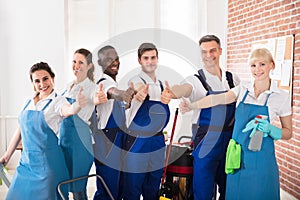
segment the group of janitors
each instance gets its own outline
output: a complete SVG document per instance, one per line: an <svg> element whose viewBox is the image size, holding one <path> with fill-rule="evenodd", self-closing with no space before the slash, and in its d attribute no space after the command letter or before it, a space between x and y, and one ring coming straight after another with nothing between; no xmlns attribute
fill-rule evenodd
<svg viewBox="0 0 300 200"><path fill-rule="evenodd" d="M219 199L280 199L279 186L279 176L274 147L274 140L291 138L292 134L291 110L289 94L278 88L268 75L275 67L275 63L269 51L264 48L254 50L248 59L253 79L251 83L242 83L237 76L220 68L222 50L219 38L214 35L205 35L199 40L200 52L204 67L178 84L171 87L167 81L163 83L157 77L158 51L154 43L142 43L138 49L138 61L141 67L140 73L132 77L128 82L128 89L120 90L117 83L117 76L120 64L119 57L115 48L108 45L98 50L98 65L102 67L103 74L98 80L94 80L94 66L91 52L86 49L79 49L74 52L72 67L76 79L68 84L64 92L58 94L54 89L54 72L46 62L35 63L30 69L30 76L35 93L25 104L19 116L18 127L5 154L0 159L0 163L7 164L21 140L23 148L20 161L6 197L7 200L24 199L62 199L56 187L63 181L85 176L89 174L92 164L95 163L96 173L103 178L105 185L97 178L97 189L93 199L110 199L139 200L141 197L146 200L155 200L159 198L159 192L165 159L165 143L163 131L169 121L170 113L168 104L171 99L183 98L179 106L182 114L193 109L193 155L194 159L193 172L193 200L209 200L213 198L215 185L218 185ZM81 179L62 186L62 192L66 198L71 191L74 200L88 200L86 189L88 179ZM248 149L249 142L256 130L261 130L264 134L261 150L255 152ZM270 123L279 116L281 129ZM256 115L267 115L268 119L257 119Z"/></svg>

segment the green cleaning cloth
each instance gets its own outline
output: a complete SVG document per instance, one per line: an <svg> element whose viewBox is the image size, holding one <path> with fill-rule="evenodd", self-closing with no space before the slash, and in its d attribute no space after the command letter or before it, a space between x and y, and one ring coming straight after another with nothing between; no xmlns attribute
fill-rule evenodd
<svg viewBox="0 0 300 200"><path fill-rule="evenodd" d="M234 139L231 139L227 148L226 156L225 171L226 174L233 174L235 169L239 169L240 168L241 158L241 147L239 143L238 145Z"/></svg>

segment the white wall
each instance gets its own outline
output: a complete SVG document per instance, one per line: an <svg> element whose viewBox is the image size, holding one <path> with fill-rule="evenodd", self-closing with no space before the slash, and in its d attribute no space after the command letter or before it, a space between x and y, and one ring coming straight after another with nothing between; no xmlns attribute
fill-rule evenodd
<svg viewBox="0 0 300 200"><path fill-rule="evenodd" d="M43 0L12 0L8 1L0 0L0 42L1 46L0 51L1 68L0 79L0 115L1 119L0 130L1 131L0 138L0 154L2 155L6 146L12 135L17 123L16 117L19 113L21 108L24 103L25 99L33 94L33 90L29 78L29 69L34 63L42 61L48 62L52 66L56 73L56 87L61 89L65 82L63 74L65 74L65 62L64 58L65 54L64 17L64 1L58 0L53 0L49 1ZM6 120L5 116L13 116Z"/></svg>
<svg viewBox="0 0 300 200"><path fill-rule="evenodd" d="M207 33L211 34L215 34L219 37L221 41L221 45L223 48L223 56L221 57L222 65L223 68L226 69L227 57L226 58L227 52L227 17L228 9L227 11L228 0L221 0L223 1L217 0L207 0L207 7L206 11L207 21Z"/></svg>
<svg viewBox="0 0 300 200"><path fill-rule="evenodd" d="M156 29L171 30L175 32L175 38L180 37L180 41L190 41L181 43L176 39L171 49L160 49L164 45L164 38L153 36L160 50L159 57L159 64L164 67L159 71L162 76L166 75L172 83L178 83L182 79L196 70L189 62L191 58L186 59L187 55L181 56L180 47L189 48L187 43L191 42L197 45L200 37L206 34L215 34L220 37L224 51L226 53L226 37L227 15L227 1L213 0L191 0L187 1L177 0L67 0L53 0L49 1L43 0L12 0L8 1L0 0L0 57L1 61L0 85L0 115L1 119L0 130L0 155L2 155L7 145L5 138L10 139L17 119L8 120L6 127L9 132L5 137L5 123L2 117L9 116L17 116L26 97L32 95L32 87L29 80L28 71L33 64L42 60L48 62L56 71L56 87L58 91L62 91L64 84L72 79L71 62L73 52L79 48L86 48L93 52L106 43L113 43L121 55L121 67L119 76L120 82L124 81L132 69L138 69L137 56L136 51L139 43L145 39L140 34L129 39L127 44L120 44L116 39L132 31L147 29ZM189 115L178 118L177 133L187 135L189 131ZM192 49L184 51L198 56L198 50ZM179 102L175 101L171 106L173 113ZM173 118L172 114L169 127L171 129ZM129 45L130 49L124 50L124 45ZM174 70L171 75L166 68ZM222 59L224 64L226 60L225 53Z"/></svg>

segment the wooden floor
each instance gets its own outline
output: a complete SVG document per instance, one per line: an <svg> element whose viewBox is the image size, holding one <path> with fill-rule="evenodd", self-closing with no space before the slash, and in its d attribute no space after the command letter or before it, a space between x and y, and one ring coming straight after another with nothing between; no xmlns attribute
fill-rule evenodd
<svg viewBox="0 0 300 200"><path fill-rule="evenodd" d="M88 199L91 200L93 199L93 196L96 190L96 177L90 177L88 180L88 188L87 186ZM3 183L0 187L0 200L5 200L6 194L8 190L7 186ZM298 200L284 191L282 190L281 190L281 200ZM93 166L89 174L95 174L95 170ZM12 176L14 172L14 170L9 170L9 172ZM73 199L71 194L70 193L69 198L71 200Z"/></svg>
<svg viewBox="0 0 300 200"><path fill-rule="evenodd" d="M87 189L88 197L89 200L92 200L95 192L96 190L96 177L90 177L88 180L88 185ZM3 183L0 187L0 200L5 200L6 194L8 190L7 186ZM95 171L94 166L93 166L90 172L90 174L95 174ZM14 170L9 170L9 172L12 176L14 172ZM69 194L69 200L72 200L72 194Z"/></svg>

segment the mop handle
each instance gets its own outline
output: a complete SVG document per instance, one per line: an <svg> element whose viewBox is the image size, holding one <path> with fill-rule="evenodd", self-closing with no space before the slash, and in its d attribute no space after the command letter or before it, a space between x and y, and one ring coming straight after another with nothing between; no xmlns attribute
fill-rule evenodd
<svg viewBox="0 0 300 200"><path fill-rule="evenodd" d="M164 171L162 179L161 184L163 184L165 180L167 167L169 159L171 148L173 140L173 138L175 130L176 123L178 114L178 108L176 108L174 120L171 134L170 143L167 150L166 160L165 162Z"/></svg>

